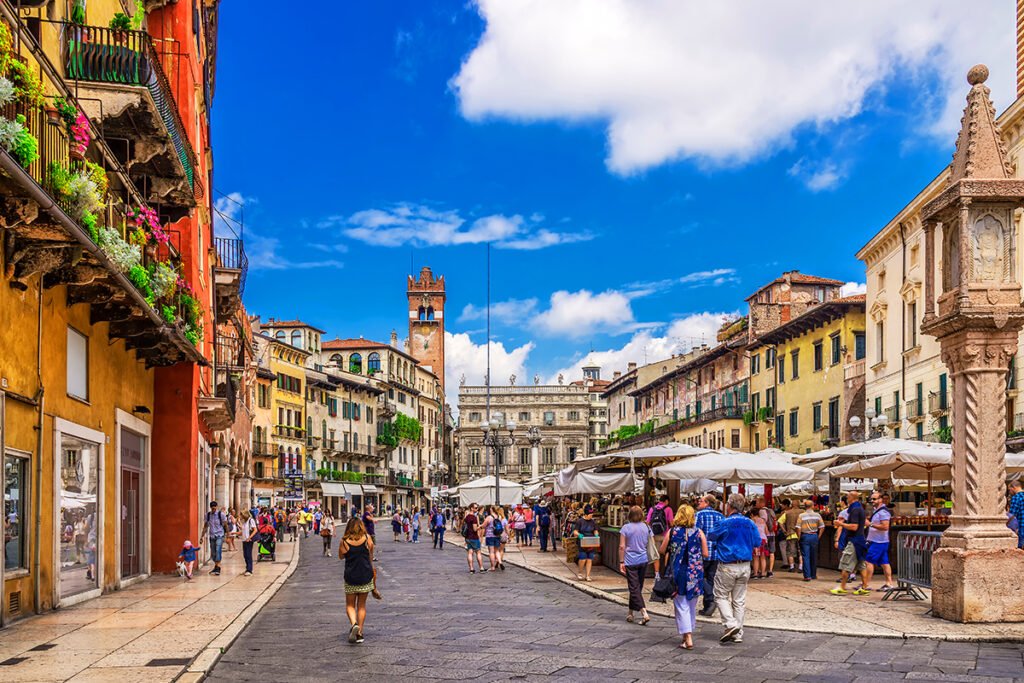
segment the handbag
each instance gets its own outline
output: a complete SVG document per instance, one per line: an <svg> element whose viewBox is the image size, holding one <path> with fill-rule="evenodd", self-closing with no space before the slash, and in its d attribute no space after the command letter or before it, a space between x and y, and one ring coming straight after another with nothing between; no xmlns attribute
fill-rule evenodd
<svg viewBox="0 0 1024 683"><path fill-rule="evenodd" d="M578 544L579 548L588 550L600 548L601 543L600 541L600 537L596 536L580 536Z"/></svg>
<svg viewBox="0 0 1024 683"><path fill-rule="evenodd" d="M660 555L653 537L653 531L648 535L647 544L648 565L649 564L656 562L660 559ZM650 527L648 526L648 530L650 531Z"/></svg>

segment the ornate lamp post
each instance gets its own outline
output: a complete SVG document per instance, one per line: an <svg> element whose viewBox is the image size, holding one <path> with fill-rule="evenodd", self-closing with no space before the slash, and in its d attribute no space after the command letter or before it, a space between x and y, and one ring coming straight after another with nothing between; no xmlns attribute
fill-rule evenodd
<svg viewBox="0 0 1024 683"><path fill-rule="evenodd" d="M492 455L493 470L495 475L495 496L494 501L495 505L500 505L500 472L498 464L504 460L501 456L504 448L514 444L514 433L517 425L514 420L505 420L503 413L495 412L489 420L482 423L481 427L484 433L483 443L490 451Z"/></svg>
<svg viewBox="0 0 1024 683"><path fill-rule="evenodd" d="M536 480L540 476L539 471L540 467L539 456L539 445L541 441L541 433L539 427L535 426L530 426L527 431L527 438L531 446L531 479Z"/></svg>
<svg viewBox="0 0 1024 683"><path fill-rule="evenodd" d="M1024 203L1024 180L1014 178L985 84L989 70L980 64L969 71L967 79L971 86L946 190L921 210L925 234L925 310L921 331L939 338L942 357L953 381L952 413L953 457L952 465L953 515L932 561L932 607L936 616L960 622L1024 621L1024 601L1014 584L1024 571L1024 554L1014 549L1014 537L1005 524L1005 381L1024 320L1016 252L1016 212ZM941 230L941 288L936 292L935 239Z"/></svg>
<svg viewBox="0 0 1024 683"><path fill-rule="evenodd" d="M856 415L851 416L848 423L853 430L853 435L859 434L862 441L883 436L888 425L888 419L886 415L882 414L876 414L874 408L868 407L865 411L865 419L867 422L862 432L857 431L862 426L862 421L860 417ZM854 435L854 441L858 439Z"/></svg>

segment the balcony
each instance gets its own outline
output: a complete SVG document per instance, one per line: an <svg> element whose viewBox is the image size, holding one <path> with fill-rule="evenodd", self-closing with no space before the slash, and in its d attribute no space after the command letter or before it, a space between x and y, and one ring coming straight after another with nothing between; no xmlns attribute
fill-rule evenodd
<svg viewBox="0 0 1024 683"><path fill-rule="evenodd" d="M321 442L321 437L313 436L307 436L306 441L307 449L319 449Z"/></svg>
<svg viewBox="0 0 1024 683"><path fill-rule="evenodd" d="M384 421L389 420L395 416L397 412L395 404L388 399L386 392L378 397L377 418Z"/></svg>
<svg viewBox="0 0 1024 683"><path fill-rule="evenodd" d="M669 423L675 427L684 426L691 426L703 424L720 420L733 419L742 419L744 414L749 408L745 405L734 405L730 406L720 406L711 410L705 411L697 415L682 418L675 423Z"/></svg>
<svg viewBox="0 0 1024 683"><path fill-rule="evenodd" d="M85 105L75 97L7 3L0 3L0 18L19 35L23 51L32 52L30 58L11 53L10 59L41 79L41 91L54 94L33 102L24 97L0 108L0 117L22 122L24 138L35 142L36 153L15 155L0 150L0 222L5 228L5 280L14 290L25 291L35 276L41 276L43 289L64 286L66 305L88 304L90 323L108 322L108 337L122 340L147 367L172 365L183 361L204 362L196 346L200 339L197 325L202 307L185 287L173 286L180 261L177 235L158 226L156 231L136 230L135 216L148 209L140 192L101 135L98 126L82 113ZM87 140L72 145L70 135L72 125ZM58 96L69 113L65 117L55 106ZM159 273L159 288L153 273Z"/></svg>
<svg viewBox="0 0 1024 683"><path fill-rule="evenodd" d="M259 457L276 457L277 452L273 445L267 442L253 442L252 449L253 455Z"/></svg>
<svg viewBox="0 0 1024 683"><path fill-rule="evenodd" d="M302 440L304 436L304 428L296 427L285 425L275 425L273 433L275 437L287 439Z"/></svg>
<svg viewBox="0 0 1024 683"><path fill-rule="evenodd" d="M90 118L100 121L104 136L109 140L120 140L121 153L130 174L146 190L149 201L161 204L172 222L184 217L203 195L202 183L197 177L198 165L162 62L167 61L172 67L177 57L170 42L166 53L158 52L148 34L143 31L114 30L106 27L86 26L62 22L44 22L60 31L65 78L76 83L76 89Z"/></svg>
<svg viewBox="0 0 1024 683"><path fill-rule="evenodd" d="M214 268L214 274L216 301L216 314L218 323L228 323L240 310L247 272L248 262L241 239L214 238L217 260Z"/></svg>
<svg viewBox="0 0 1024 683"><path fill-rule="evenodd" d="M921 399L912 399L905 402L906 418L912 422L916 422L921 420L924 418L923 403Z"/></svg>
<svg viewBox="0 0 1024 683"><path fill-rule="evenodd" d="M257 481L270 482L276 482L284 480L277 467L260 467L258 466L254 468L253 480ZM257 463L258 465L262 463Z"/></svg>
<svg viewBox="0 0 1024 683"><path fill-rule="evenodd" d="M322 450L325 454L335 454L338 450L338 443L336 439L324 439L321 444Z"/></svg>
<svg viewBox="0 0 1024 683"><path fill-rule="evenodd" d="M943 393L930 393L928 399L928 406L929 414L933 416L940 416L946 414L948 411L948 403L947 394Z"/></svg>
<svg viewBox="0 0 1024 683"><path fill-rule="evenodd" d="M850 380L865 376L866 370L865 360L864 359L845 365L844 368L844 380Z"/></svg>

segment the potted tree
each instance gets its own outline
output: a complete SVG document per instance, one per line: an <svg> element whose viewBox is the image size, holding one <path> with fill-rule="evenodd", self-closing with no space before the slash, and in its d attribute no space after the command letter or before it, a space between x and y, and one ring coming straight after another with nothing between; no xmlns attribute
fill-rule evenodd
<svg viewBox="0 0 1024 683"><path fill-rule="evenodd" d="M116 43L123 45L127 43L128 33L132 28L132 19L122 12L117 12L109 23L109 28L111 29L113 37Z"/></svg>

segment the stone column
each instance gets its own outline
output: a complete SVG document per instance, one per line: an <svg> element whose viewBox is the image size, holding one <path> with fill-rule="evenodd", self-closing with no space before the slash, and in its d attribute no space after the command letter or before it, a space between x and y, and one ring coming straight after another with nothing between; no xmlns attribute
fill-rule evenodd
<svg viewBox="0 0 1024 683"><path fill-rule="evenodd" d="M239 499L237 505L240 508L247 509L253 504L252 493L252 480L248 477L241 477L239 481Z"/></svg>
<svg viewBox="0 0 1024 683"><path fill-rule="evenodd" d="M225 509L231 505L230 498L230 469L228 465L222 463L216 466L214 472L214 491L215 499L221 507Z"/></svg>

